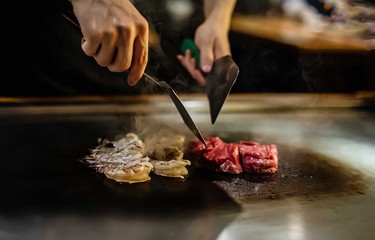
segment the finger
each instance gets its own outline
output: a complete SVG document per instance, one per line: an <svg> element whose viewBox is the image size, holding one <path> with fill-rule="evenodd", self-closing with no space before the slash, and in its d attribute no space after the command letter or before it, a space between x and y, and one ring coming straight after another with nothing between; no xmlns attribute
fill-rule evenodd
<svg viewBox="0 0 375 240"><path fill-rule="evenodd" d="M116 49L117 49L116 44L118 40L118 35L117 31L113 31L107 32L104 34L102 42L99 51L94 57L97 62L100 66L106 67L115 59Z"/></svg>
<svg viewBox="0 0 375 240"><path fill-rule="evenodd" d="M191 68L195 70L196 68L197 63L195 58L188 58L187 60L190 67L191 65Z"/></svg>
<svg viewBox="0 0 375 240"><path fill-rule="evenodd" d="M189 71L192 77L197 81L199 85L204 86L205 84L205 79L201 71L202 70L196 69L196 63L197 65L195 58L191 58L190 60L189 58Z"/></svg>
<svg viewBox="0 0 375 240"><path fill-rule="evenodd" d="M186 68L185 57L186 56L181 55L177 55L177 58L182 66Z"/></svg>
<svg viewBox="0 0 375 240"><path fill-rule="evenodd" d="M99 50L100 46L100 42L102 42L98 39L95 39L88 41L84 38L86 37L82 37L81 44L82 49L86 55L93 57L95 55L96 55Z"/></svg>
<svg viewBox="0 0 375 240"><path fill-rule="evenodd" d="M205 86L206 84L205 78L204 77L201 71L196 69L195 71L194 69L194 78L198 83L201 86Z"/></svg>
<svg viewBox="0 0 375 240"><path fill-rule="evenodd" d="M192 58L192 54L190 49L187 49L185 52L185 57L188 59Z"/></svg>
<svg viewBox="0 0 375 240"><path fill-rule="evenodd" d="M192 77L193 78L200 84L198 85L204 86L205 84L205 79L203 75L200 70L196 69L196 60L193 58L188 58L181 55L177 56L177 57L187 70Z"/></svg>
<svg viewBox="0 0 375 240"><path fill-rule="evenodd" d="M187 68L188 65L187 64L189 61L186 56L182 55L178 55L177 58L180 62L183 67Z"/></svg>
<svg viewBox="0 0 375 240"><path fill-rule="evenodd" d="M199 44L199 47L197 43L197 45L200 50L200 68L201 68L203 72L207 73L211 71L212 66L214 59L214 54L213 50L214 50L213 42L205 41L204 41Z"/></svg>
<svg viewBox="0 0 375 240"><path fill-rule="evenodd" d="M186 67L189 72L193 77L194 74L195 69L196 71L196 60L193 58L186 58Z"/></svg>
<svg viewBox="0 0 375 240"><path fill-rule="evenodd" d="M180 61L181 65L185 67L186 68L187 68L190 57L188 57L184 55L177 55L177 59Z"/></svg>
<svg viewBox="0 0 375 240"><path fill-rule="evenodd" d="M136 39L134 45L134 53L130 71L128 77L128 84L131 86L135 85L141 78L146 68L146 67L148 60L148 34L140 34Z"/></svg>
<svg viewBox="0 0 375 240"><path fill-rule="evenodd" d="M126 51L130 50L125 46L126 44L123 33L122 35L121 33L117 46L117 53L115 58L108 67L109 70L113 72L123 72L129 69L131 64L131 58L128 58L128 56L126 52Z"/></svg>
<svg viewBox="0 0 375 240"><path fill-rule="evenodd" d="M184 59L184 56L182 55L177 55L177 59L181 62L179 63L182 63Z"/></svg>
<svg viewBox="0 0 375 240"><path fill-rule="evenodd" d="M178 55L177 58L180 62L183 67L185 67L185 69L189 71L189 59L187 59L187 57L182 55Z"/></svg>

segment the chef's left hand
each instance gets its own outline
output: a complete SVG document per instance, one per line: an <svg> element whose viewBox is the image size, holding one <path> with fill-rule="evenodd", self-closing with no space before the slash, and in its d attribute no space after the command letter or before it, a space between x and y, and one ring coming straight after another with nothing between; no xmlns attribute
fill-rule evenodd
<svg viewBox="0 0 375 240"><path fill-rule="evenodd" d="M232 15L237 0L204 0L204 7L205 21L196 29L194 42L200 53L200 66L201 71L196 69L196 61L192 57L191 53L187 52L183 55L178 55L177 57L181 63L189 72L194 79L201 85L205 85L205 79L202 73L208 73L211 71L214 60L230 54L230 46L228 36Z"/></svg>
<svg viewBox="0 0 375 240"><path fill-rule="evenodd" d="M190 50L187 50L184 55L178 55L177 57L180 62L188 71L193 78L201 85L205 85L205 79L202 72L207 73L211 71L213 62L217 59L230 54L230 46L228 36L228 30L219 26L218 22L213 18L209 18L197 28L195 35L195 44L200 52L200 69L197 69L196 60L192 56Z"/></svg>

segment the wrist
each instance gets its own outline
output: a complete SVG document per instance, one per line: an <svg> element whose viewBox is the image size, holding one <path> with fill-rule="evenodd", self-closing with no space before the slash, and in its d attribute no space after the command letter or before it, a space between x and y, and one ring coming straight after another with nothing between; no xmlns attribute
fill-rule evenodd
<svg viewBox="0 0 375 240"><path fill-rule="evenodd" d="M204 0L204 13L206 17L210 16L213 12L224 13L232 13L237 1L238 0Z"/></svg>
<svg viewBox="0 0 375 240"><path fill-rule="evenodd" d="M237 1L235 0L205 0L204 7L205 17L206 21L213 21L217 24L223 27L229 28L231 19L232 18L232 14Z"/></svg>

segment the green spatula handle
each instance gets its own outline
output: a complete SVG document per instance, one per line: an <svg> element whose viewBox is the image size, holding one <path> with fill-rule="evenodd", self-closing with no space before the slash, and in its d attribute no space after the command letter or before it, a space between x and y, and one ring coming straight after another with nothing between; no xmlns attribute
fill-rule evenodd
<svg viewBox="0 0 375 240"><path fill-rule="evenodd" d="M191 52L192 57L196 60L196 66L199 70L200 66L200 54L199 50L196 46L194 42L195 41L189 38L185 38L187 39L184 39L181 45L181 53L184 55L186 51L186 50L190 50Z"/></svg>

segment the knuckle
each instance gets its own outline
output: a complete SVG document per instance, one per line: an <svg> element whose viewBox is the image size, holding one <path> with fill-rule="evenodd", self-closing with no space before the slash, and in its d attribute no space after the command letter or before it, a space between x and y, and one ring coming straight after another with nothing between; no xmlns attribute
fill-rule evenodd
<svg viewBox="0 0 375 240"><path fill-rule="evenodd" d="M108 66L108 69L113 72L123 72L129 69L130 68L125 67L127 66L115 65L112 65Z"/></svg>
<svg viewBox="0 0 375 240"><path fill-rule="evenodd" d="M109 64L107 60L106 62L106 60L102 58L94 57L99 66L103 67L107 67Z"/></svg>
<svg viewBox="0 0 375 240"><path fill-rule="evenodd" d="M122 67L123 71L125 71L129 69L131 65L130 61L126 61L123 65Z"/></svg>
<svg viewBox="0 0 375 240"><path fill-rule="evenodd" d="M102 38L102 33L98 31L92 31L90 32L85 35L84 36L85 40L89 42L97 42L101 40Z"/></svg>
<svg viewBox="0 0 375 240"><path fill-rule="evenodd" d="M116 29L112 28L110 29L108 29L104 31L104 35L110 38L112 38L116 36L117 34L117 33Z"/></svg>
<svg viewBox="0 0 375 240"><path fill-rule="evenodd" d="M88 47L84 46L82 46L82 49L86 55L91 57L95 56L96 50L92 49L93 48L89 49Z"/></svg>
<svg viewBox="0 0 375 240"><path fill-rule="evenodd" d="M147 33L149 28L148 23L144 18L143 18L139 20L136 25L137 25L137 28L140 33Z"/></svg>
<svg viewBox="0 0 375 240"><path fill-rule="evenodd" d="M130 35L134 33L135 31L135 27L133 26L131 26L127 24L121 24L120 27L121 31L126 35Z"/></svg>
<svg viewBox="0 0 375 240"><path fill-rule="evenodd" d="M103 62L99 60L97 60L98 65L102 67L106 67L108 65Z"/></svg>

